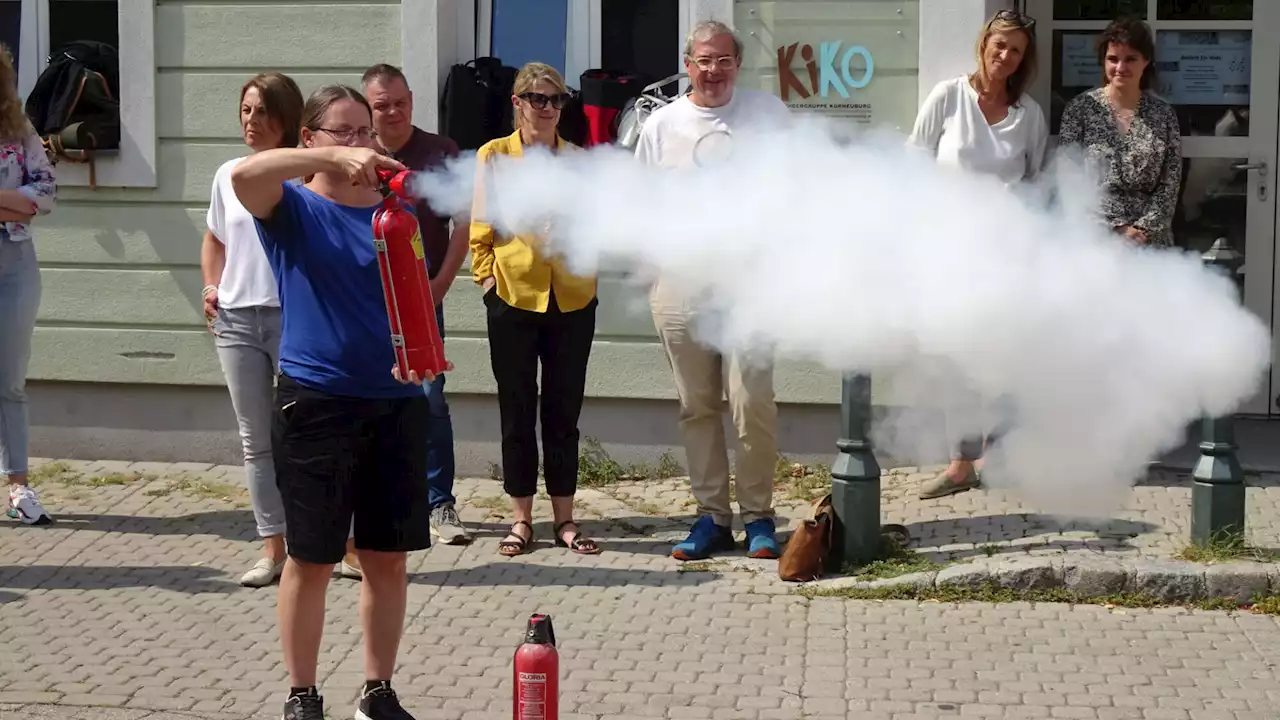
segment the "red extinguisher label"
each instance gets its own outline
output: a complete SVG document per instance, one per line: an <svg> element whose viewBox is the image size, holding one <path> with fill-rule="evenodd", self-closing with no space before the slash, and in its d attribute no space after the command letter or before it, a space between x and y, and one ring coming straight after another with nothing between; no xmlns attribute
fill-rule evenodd
<svg viewBox="0 0 1280 720"><path fill-rule="evenodd" d="M546 673L539 673L519 672L518 716L519 720L546 720L547 678Z"/></svg>

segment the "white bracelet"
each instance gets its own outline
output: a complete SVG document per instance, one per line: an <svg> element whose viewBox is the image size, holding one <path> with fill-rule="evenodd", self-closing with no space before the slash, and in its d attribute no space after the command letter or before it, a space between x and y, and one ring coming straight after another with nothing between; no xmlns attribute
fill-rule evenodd
<svg viewBox="0 0 1280 720"><path fill-rule="evenodd" d="M211 292L216 292L218 288L216 285L206 285L202 291L202 299L206 298Z"/></svg>

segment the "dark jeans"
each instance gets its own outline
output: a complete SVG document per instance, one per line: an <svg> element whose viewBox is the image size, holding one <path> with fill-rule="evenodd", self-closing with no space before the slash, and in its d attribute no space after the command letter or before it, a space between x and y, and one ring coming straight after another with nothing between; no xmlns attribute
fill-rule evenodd
<svg viewBox="0 0 1280 720"><path fill-rule="evenodd" d="M430 406L431 424L426 440L428 454L427 465L427 477L430 507L434 509L442 505L457 502L453 492L456 471L451 417L444 391L446 376L442 374L424 388ZM436 308L436 318L441 338L445 336L444 310L442 304Z"/></svg>
<svg viewBox="0 0 1280 720"><path fill-rule="evenodd" d="M559 310L553 294L547 313L532 312L510 306L491 290L485 294L491 363L497 385L501 424L504 489L511 497L531 497L537 492L538 454L535 429L537 421L541 420L543 465L547 493L553 497L569 497L576 493L579 440L578 422L584 397L587 366L594 338L597 298L581 310L564 313ZM542 367L542 393L539 399L538 364Z"/></svg>

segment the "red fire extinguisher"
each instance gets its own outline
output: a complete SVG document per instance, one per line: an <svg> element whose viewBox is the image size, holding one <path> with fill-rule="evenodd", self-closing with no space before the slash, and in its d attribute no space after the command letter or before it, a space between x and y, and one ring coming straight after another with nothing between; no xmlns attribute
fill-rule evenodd
<svg viewBox="0 0 1280 720"><path fill-rule="evenodd" d="M551 616L542 614L533 614L529 620L523 643L515 650L513 666L514 684L513 720L558 720L558 696L559 662Z"/></svg>
<svg viewBox="0 0 1280 720"><path fill-rule="evenodd" d="M407 379L411 370L421 377L443 373L447 367L442 340L436 323L435 304L431 291L419 223L406 201L413 197L406 185L412 174L408 171L397 173L384 169L378 171L384 202L374 213L372 224L391 336L400 376Z"/></svg>

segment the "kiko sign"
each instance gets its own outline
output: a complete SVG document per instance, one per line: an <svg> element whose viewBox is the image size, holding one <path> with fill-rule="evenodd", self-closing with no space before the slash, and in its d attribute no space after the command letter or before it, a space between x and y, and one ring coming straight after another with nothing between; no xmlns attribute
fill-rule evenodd
<svg viewBox="0 0 1280 720"><path fill-rule="evenodd" d="M792 90L804 100L812 96L828 98L832 90L845 100L850 97L849 89L864 89L870 82L874 74L874 64L871 52L862 45L852 45L841 51L842 41L820 42L816 60L813 46L809 44L793 43L777 48L777 64L781 99L785 102L790 100ZM804 83L792 68L797 51L804 62ZM858 70L860 77L854 77L852 63L854 56L862 57L865 69Z"/></svg>

